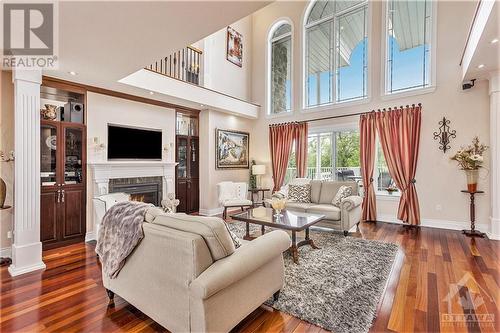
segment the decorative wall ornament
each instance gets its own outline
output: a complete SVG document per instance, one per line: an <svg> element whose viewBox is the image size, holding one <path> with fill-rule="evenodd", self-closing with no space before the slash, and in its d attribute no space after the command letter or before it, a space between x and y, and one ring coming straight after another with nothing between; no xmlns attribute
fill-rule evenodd
<svg viewBox="0 0 500 333"><path fill-rule="evenodd" d="M456 138L456 130L450 130L450 120L443 117L441 121L438 122L439 127L439 131L433 133L434 137L435 140L439 140L439 145L440 143L439 149L443 151L444 154L445 152L451 148L450 143L450 142L452 138Z"/></svg>
<svg viewBox="0 0 500 333"><path fill-rule="evenodd" d="M3 162L7 162L14 161L14 151L10 151L6 157L6 154L2 151L0 151L0 161Z"/></svg>
<svg viewBox="0 0 500 333"><path fill-rule="evenodd" d="M45 109L41 109L40 112L42 119L47 120L56 120L57 116L57 106L55 105L49 104L45 104Z"/></svg>
<svg viewBox="0 0 500 333"><path fill-rule="evenodd" d="M228 26L227 29L227 54L226 56L227 60L240 67L242 67L243 42L242 40L243 38L241 34L232 28Z"/></svg>
<svg viewBox="0 0 500 333"><path fill-rule="evenodd" d="M216 169L248 169L250 164L249 159L249 133L229 130L216 129Z"/></svg>

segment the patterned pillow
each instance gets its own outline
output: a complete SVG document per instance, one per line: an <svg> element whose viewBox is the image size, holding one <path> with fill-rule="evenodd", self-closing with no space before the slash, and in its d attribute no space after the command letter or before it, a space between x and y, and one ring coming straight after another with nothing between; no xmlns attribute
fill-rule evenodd
<svg viewBox="0 0 500 333"><path fill-rule="evenodd" d="M337 207L340 207L341 202L343 199L348 197L352 195L352 187L350 186L341 185L337 193L332 201L332 204Z"/></svg>
<svg viewBox="0 0 500 333"><path fill-rule="evenodd" d="M233 242L236 249L243 245L241 241L236 234L232 231L230 229L227 223L228 222L223 221L225 224L227 230Z"/></svg>
<svg viewBox="0 0 500 333"><path fill-rule="evenodd" d="M288 190L288 200L292 202L305 203L310 203L311 201L311 188L310 184L294 185L290 184Z"/></svg>

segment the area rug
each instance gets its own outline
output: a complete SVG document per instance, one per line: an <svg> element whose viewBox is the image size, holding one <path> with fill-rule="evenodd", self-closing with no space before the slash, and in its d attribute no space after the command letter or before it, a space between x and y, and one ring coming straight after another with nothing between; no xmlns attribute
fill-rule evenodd
<svg viewBox="0 0 500 333"><path fill-rule="evenodd" d="M395 244L344 236L327 229L311 230L310 236L320 249L315 250L308 246L299 247L299 265L293 263L292 257L287 251L284 255L285 267L285 283L277 303L269 299L268 304L274 308L289 314L333 332L341 333L346 332L368 332L376 315L377 305L381 297L399 247ZM245 224L241 222L228 223L230 229L242 238L245 233ZM251 235L260 235L260 226L251 225Z"/></svg>

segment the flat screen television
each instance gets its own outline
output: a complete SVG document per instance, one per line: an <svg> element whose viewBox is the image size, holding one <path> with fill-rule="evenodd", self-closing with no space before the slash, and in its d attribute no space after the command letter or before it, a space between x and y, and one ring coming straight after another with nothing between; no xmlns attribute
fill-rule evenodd
<svg viewBox="0 0 500 333"><path fill-rule="evenodd" d="M162 160L162 134L161 130L128 127L119 125L108 124L108 139L107 150L108 160L122 160L126 159L143 160Z"/></svg>

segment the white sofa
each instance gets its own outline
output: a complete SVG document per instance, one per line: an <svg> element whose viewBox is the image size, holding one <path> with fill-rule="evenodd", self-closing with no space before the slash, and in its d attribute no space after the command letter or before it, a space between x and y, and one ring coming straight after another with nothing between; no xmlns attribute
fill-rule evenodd
<svg viewBox="0 0 500 333"><path fill-rule="evenodd" d="M111 300L115 293L120 296L171 332L227 332L274 294L276 298L284 283L284 267L282 254L290 245L290 238L285 231L272 231L250 242L242 241L243 245L236 249L223 221L219 218L194 216L182 214L168 214L157 208L152 208L147 211L143 226L144 238L126 260L125 265L115 279L110 279L103 274L103 283Z"/></svg>
<svg viewBox="0 0 500 333"><path fill-rule="evenodd" d="M362 198L358 194L358 184L353 181L332 181L312 180L305 178L296 178L279 191L274 193L272 197L281 198L288 198L288 185L311 184L311 203L301 203L288 201L285 209L303 212L324 214L327 217L317 225L329 227L343 231L344 235L347 235L350 228L359 223L361 216L361 208ZM353 195L343 199L339 207L334 206L332 202L341 185L351 186L353 190Z"/></svg>

